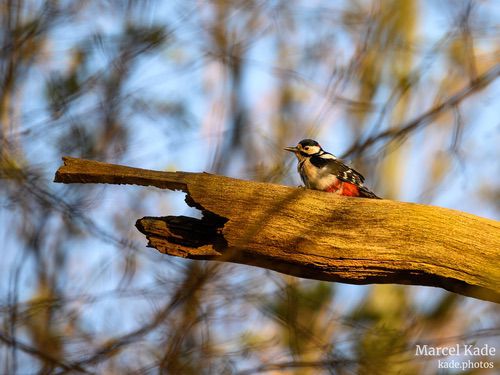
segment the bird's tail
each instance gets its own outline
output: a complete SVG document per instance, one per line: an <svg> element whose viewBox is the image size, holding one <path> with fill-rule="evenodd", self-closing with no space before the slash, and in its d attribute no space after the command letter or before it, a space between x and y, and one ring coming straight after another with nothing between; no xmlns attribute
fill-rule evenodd
<svg viewBox="0 0 500 375"><path fill-rule="evenodd" d="M364 198L379 199L383 199L377 196L377 195L367 188L365 187L361 187L359 190L359 196Z"/></svg>

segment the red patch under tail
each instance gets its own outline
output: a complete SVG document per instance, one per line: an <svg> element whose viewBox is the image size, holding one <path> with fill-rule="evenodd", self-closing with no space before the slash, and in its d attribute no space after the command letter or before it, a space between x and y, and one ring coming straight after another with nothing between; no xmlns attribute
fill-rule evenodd
<svg viewBox="0 0 500 375"><path fill-rule="evenodd" d="M346 196L367 198L378 199L382 199L376 195L368 189L364 187L359 187L353 184L346 182L339 182L341 181L335 183L328 187L325 191L328 192L335 193L339 195Z"/></svg>
<svg viewBox="0 0 500 375"><path fill-rule="evenodd" d="M341 183L337 180L338 181L328 187L325 191L327 192L336 193L340 193L339 190L340 189L342 188Z"/></svg>
<svg viewBox="0 0 500 375"><path fill-rule="evenodd" d="M348 196L357 197L360 195L359 190L357 186L353 184L345 182L343 182L343 184L342 189L340 194L344 196Z"/></svg>

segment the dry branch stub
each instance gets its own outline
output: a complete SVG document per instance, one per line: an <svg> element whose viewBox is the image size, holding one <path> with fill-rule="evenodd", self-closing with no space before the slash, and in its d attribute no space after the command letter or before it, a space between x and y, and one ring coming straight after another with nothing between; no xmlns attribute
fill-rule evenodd
<svg viewBox="0 0 500 375"><path fill-rule="evenodd" d="M384 200L372 200L336 196L332 194L273 184L246 181L205 173L159 172L72 158L64 158L65 163L56 174L56 182L103 183L148 185L187 192L186 203L203 211L202 220L181 216L145 217L137 221L136 226L147 238L150 246L166 254L193 259L216 260L257 266L300 277L355 284L392 283L440 287L456 293L500 303L500 224L495 221L444 208Z"/></svg>

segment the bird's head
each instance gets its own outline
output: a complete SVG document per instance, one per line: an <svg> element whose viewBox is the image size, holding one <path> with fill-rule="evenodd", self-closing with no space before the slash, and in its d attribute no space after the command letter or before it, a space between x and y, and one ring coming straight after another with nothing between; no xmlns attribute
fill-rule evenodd
<svg viewBox="0 0 500 375"><path fill-rule="evenodd" d="M318 142L314 140L310 139L304 139L299 142L296 147L287 147L283 149L294 153L299 160L313 156L313 155L317 155L321 153L322 149Z"/></svg>

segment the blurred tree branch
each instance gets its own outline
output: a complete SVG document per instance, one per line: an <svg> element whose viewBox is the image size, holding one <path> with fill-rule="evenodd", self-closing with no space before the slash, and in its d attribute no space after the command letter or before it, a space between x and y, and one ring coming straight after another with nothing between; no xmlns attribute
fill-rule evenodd
<svg viewBox="0 0 500 375"><path fill-rule="evenodd" d="M418 128L427 124L437 116L447 110L456 108L464 99L486 87L500 75L500 64L497 64L471 81L468 85L448 98L412 120L400 127L394 127L376 134L361 142L357 142L350 147L342 156L344 158L356 154L361 154L367 149L379 141L390 141L404 137Z"/></svg>
<svg viewBox="0 0 500 375"><path fill-rule="evenodd" d="M39 359L57 366L66 371L70 371L78 373L91 373L78 365L76 365L65 362L45 352L40 350L33 346L28 345L10 336L5 333L0 331L0 341L7 344L18 348L22 351L35 357L40 358Z"/></svg>
<svg viewBox="0 0 500 375"><path fill-rule="evenodd" d="M138 220L136 226L149 239L149 245L166 254L193 259L216 260L257 266L300 277L353 284L392 283L440 287L456 293L500 303L500 275L496 266L500 260L500 224L495 221L448 209L386 200L353 199L338 197L320 192L271 184L239 180L205 173L161 172L128 167L75 158L65 157L63 166L56 172L55 181L65 183L102 183L143 185L187 192L186 203L203 211L202 220L178 215L159 218L146 217Z"/></svg>

